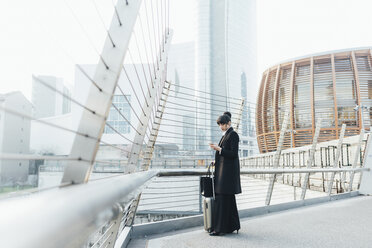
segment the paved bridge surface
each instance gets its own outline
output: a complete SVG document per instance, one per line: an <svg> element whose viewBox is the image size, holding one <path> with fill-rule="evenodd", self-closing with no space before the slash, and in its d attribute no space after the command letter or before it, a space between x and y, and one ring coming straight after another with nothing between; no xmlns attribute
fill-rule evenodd
<svg viewBox="0 0 372 248"><path fill-rule="evenodd" d="M128 246L129 248L146 247L152 248L159 247L164 248L209 247L213 248L218 247L315 247L372 247L372 197L368 196L358 196L347 199L334 201L326 203L293 209L255 217L241 219L241 229L239 233L228 234L220 237L211 237L204 231L202 227L187 229L161 235L156 235L136 240L132 240Z"/></svg>

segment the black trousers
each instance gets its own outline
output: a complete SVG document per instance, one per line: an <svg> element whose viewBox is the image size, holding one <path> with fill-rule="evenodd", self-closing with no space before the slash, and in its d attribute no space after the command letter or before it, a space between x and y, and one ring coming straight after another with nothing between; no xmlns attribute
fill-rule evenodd
<svg viewBox="0 0 372 248"><path fill-rule="evenodd" d="M236 203L235 194L216 194L215 199L213 213L213 224L215 232L226 233L230 233L236 230L240 230L240 222L237 208Z"/></svg>

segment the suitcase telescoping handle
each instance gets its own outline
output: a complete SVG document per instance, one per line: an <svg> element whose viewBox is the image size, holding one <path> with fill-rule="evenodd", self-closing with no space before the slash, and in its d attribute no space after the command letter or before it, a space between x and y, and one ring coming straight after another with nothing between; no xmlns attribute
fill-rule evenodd
<svg viewBox="0 0 372 248"><path fill-rule="evenodd" d="M214 164L214 162L211 162L207 168L207 176L212 177L213 177L213 172L211 172L211 168Z"/></svg>
<svg viewBox="0 0 372 248"><path fill-rule="evenodd" d="M207 172L207 176L211 177L212 179L212 186L213 198L215 201L215 196L214 181L214 172L211 171L211 168L214 164L214 162L211 162L208 167Z"/></svg>

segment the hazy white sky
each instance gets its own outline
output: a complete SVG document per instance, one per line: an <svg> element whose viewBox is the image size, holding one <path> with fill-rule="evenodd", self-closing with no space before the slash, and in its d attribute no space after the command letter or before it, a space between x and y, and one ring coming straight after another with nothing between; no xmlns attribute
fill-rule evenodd
<svg viewBox="0 0 372 248"><path fill-rule="evenodd" d="M372 46L372 19L371 15L372 7L372 1L368 0L282 0L278 1L272 0L257 0L258 6L258 11L259 67L261 72L269 66L290 58L319 52L357 47Z"/></svg>
<svg viewBox="0 0 372 248"><path fill-rule="evenodd" d="M108 25L113 12L112 1L106 0L0 0L0 66L1 70L0 87L0 94L13 90L21 90L30 98L31 80L31 74L47 74L62 77L69 83L73 83L73 64L78 63L97 63L98 57L96 50L101 49L105 36L105 30L95 8L96 4L104 21ZM367 0L257 0L258 60L259 75L269 66L290 58L324 51L363 46L372 46L372 17L372 1ZM170 25L174 30L173 43L185 42L194 40L194 0L169 0L171 8ZM72 8L79 21L85 28L83 32L68 6ZM84 33L88 33L89 39Z"/></svg>

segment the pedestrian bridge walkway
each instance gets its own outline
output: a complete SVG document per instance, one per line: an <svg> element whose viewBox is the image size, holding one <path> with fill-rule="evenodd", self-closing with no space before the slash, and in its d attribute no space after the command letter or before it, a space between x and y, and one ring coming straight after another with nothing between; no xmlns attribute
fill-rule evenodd
<svg viewBox="0 0 372 248"><path fill-rule="evenodd" d="M290 247L371 247L372 243L372 197L368 196L356 196L356 197L292 209L268 214L263 216L255 216L241 219L241 229L239 233L228 234L220 237L211 237L204 231L202 226L189 229L136 239L131 241L128 246L130 248L144 247L155 248L167 248L175 247L179 248L196 247Z"/></svg>
<svg viewBox="0 0 372 248"><path fill-rule="evenodd" d="M250 134L240 148L244 156L240 156L242 192L237 198L242 224L241 233L211 238L203 229L199 177L208 174L205 167L213 156L207 141L213 142L220 133L213 120L227 110L231 112L234 131L241 131L242 137L254 132L255 104L229 94L216 94L206 89L201 90L179 84L177 71L167 67L173 32L169 27L169 1L126 1L106 1L112 11L111 23L100 14L103 9L94 4L106 38L100 42L101 52L97 49L95 40L90 37L86 24L65 0L67 7L89 42L97 62L94 67L78 64L81 51L61 46L57 35L50 43L71 59L75 74L76 96L40 76L32 76L33 84L42 86L52 93L53 99L64 98L63 107L73 105L71 115L40 118L32 114L39 109L21 107L18 101L0 104L2 123L8 122L5 130L18 130L16 135L8 135L0 153L0 193L26 188L27 190L0 195L0 248L42 248L59 247L64 248L171 247L371 247L368 236L371 225L371 198L358 195L372 195L372 135L365 133L362 102L358 99L358 112L350 123L351 129L346 129L346 121L335 121L337 128L330 130L319 117L312 133L294 132L292 128L296 115L294 110L286 111L275 117L275 138L263 137L267 147L273 146L266 141L273 140L277 143L275 152L246 157L248 150L253 151ZM171 81L167 71L176 71L175 83ZM36 188L47 181L59 182L42 188ZM35 143L38 149L31 149L27 143ZM108 173L104 176L91 175L97 172ZM339 139L319 144L335 136ZM29 134L31 127L38 132L34 135ZM152 224L137 224L144 219ZM96 22L91 22L92 30L96 30ZM66 69L65 59L58 59ZM250 131L243 136L244 126ZM343 138L359 132L358 136ZM314 141L309 145L310 135ZM45 22L55 23L46 18Z"/></svg>

